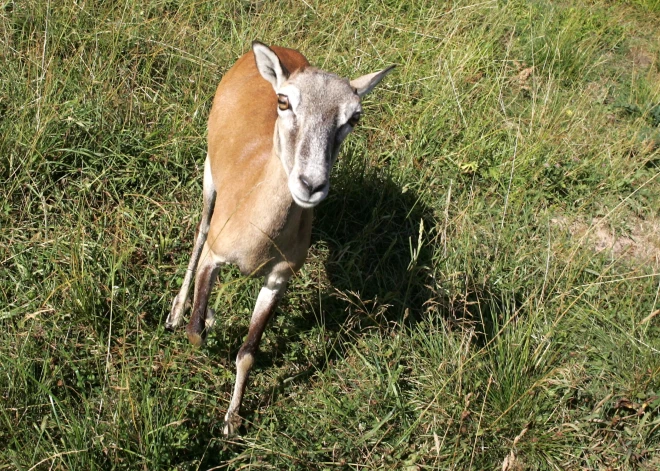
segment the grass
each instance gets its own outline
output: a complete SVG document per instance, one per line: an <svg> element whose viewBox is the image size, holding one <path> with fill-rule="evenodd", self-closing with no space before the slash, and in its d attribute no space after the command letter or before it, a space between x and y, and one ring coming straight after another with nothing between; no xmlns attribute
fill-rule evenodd
<svg viewBox="0 0 660 471"><path fill-rule="evenodd" d="M0 441L0 470L191 469L657 469L660 465L660 294L658 228L660 185L660 12L657 1L414 1L268 2L184 0L43 2L26 0L0 2ZM181 332L167 333L162 326L184 272L200 210L206 117L217 82L253 39L299 48L316 66L354 77L396 62L398 69L366 100L363 124L347 141L333 175L330 197L317 209L312 250L266 333L244 403L242 436L224 440L220 430L233 385L233 360L244 337L260 281L241 278L236 270L224 270L211 300L218 313L217 326L203 349L190 348Z"/></svg>

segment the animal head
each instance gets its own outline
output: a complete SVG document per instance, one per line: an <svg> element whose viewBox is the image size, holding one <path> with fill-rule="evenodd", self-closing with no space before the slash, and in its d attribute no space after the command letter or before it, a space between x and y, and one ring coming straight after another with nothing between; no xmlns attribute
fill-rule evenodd
<svg viewBox="0 0 660 471"><path fill-rule="evenodd" d="M253 48L257 67L262 77L271 83L277 95L277 118L274 135L274 148L288 176L288 186L295 203L304 208L313 208L328 195L330 171L337 157L341 144L358 122L362 113L361 98L368 93L392 70L394 66L358 78L351 81L313 67L308 67L290 74L273 50L261 43L254 41Z"/></svg>

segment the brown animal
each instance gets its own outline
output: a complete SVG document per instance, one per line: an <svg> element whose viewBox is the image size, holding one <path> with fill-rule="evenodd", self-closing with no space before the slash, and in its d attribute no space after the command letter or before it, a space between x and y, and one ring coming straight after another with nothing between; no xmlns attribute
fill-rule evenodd
<svg viewBox="0 0 660 471"><path fill-rule="evenodd" d="M313 208L328 195L330 170L336 159L341 143L357 123L362 112L361 100L394 66L350 81L310 66L305 57L295 50L278 47L271 48L254 41L251 51L241 57L222 79L217 90L208 121L208 151L204 169L203 194L203 210L191 257L180 292L175 298L165 325L170 329L181 325L193 274L196 274L191 318L186 329L189 340L195 345L201 345L214 320L214 312L207 307L208 297L221 265L230 263L238 266L243 274L264 274L265 281L257 299L246 340L237 354L237 376L232 399L225 418L224 434L232 434L240 423L239 411L248 376L265 327L285 289L289 279L303 265L310 243Z"/></svg>

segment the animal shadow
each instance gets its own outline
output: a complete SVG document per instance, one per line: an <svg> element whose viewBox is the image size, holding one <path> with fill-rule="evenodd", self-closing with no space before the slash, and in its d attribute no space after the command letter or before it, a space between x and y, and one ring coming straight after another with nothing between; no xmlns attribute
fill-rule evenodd
<svg viewBox="0 0 660 471"><path fill-rule="evenodd" d="M366 311L379 313L378 317L370 316L372 322L399 322L406 318L413 321L420 316L429 297L430 270L432 251L425 243L428 236L434 229L433 213L412 190L404 190L386 174L379 174L376 170L339 175L335 184L334 191L322 209L318 211L313 237L327 245L328 254L323 266L331 286L326 313L335 322L345 322L341 312L332 312L343 305L352 304L365 305Z"/></svg>

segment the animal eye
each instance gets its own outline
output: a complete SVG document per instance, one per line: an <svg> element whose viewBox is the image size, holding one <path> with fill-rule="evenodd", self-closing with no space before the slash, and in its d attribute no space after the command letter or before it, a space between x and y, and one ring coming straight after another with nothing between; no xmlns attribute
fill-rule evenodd
<svg viewBox="0 0 660 471"><path fill-rule="evenodd" d="M278 108L283 111L289 109L290 107L289 100L287 96L286 95L278 94Z"/></svg>
<svg viewBox="0 0 660 471"><path fill-rule="evenodd" d="M348 123L353 127L355 127L358 123L360 119L361 115L361 113L357 112L348 120Z"/></svg>

